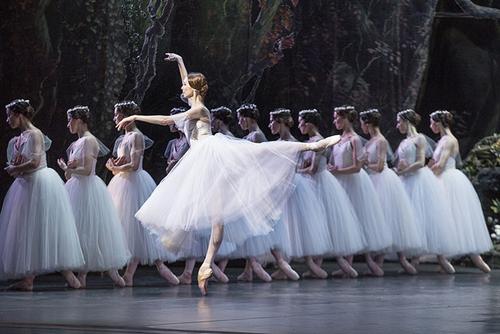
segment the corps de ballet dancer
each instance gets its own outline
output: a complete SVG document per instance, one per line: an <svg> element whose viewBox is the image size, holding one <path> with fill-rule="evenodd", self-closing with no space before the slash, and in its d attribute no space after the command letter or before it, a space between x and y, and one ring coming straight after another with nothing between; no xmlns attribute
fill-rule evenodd
<svg viewBox="0 0 500 334"><path fill-rule="evenodd" d="M397 116L397 128L401 134L405 134L406 138L399 145L396 152L398 160L395 171L399 175L408 194L416 216L417 226L425 242L426 246L421 255L429 254L436 255L439 264L446 273L453 274L455 270L451 263L445 257L459 254L458 236L444 188L428 167L425 166L425 152L428 144L426 139L422 134L418 133L416 128L420 122L420 115L410 108L399 112ZM412 263L418 270L419 257L412 257Z"/></svg>
<svg viewBox="0 0 500 334"><path fill-rule="evenodd" d="M163 156L167 159L166 174L168 174L175 165L182 157L186 153L189 148L189 144L187 139L183 132L175 126L175 123L169 126L170 133L176 133L178 137L173 139L168 142ZM169 115L174 115L186 111L186 108L172 108Z"/></svg>
<svg viewBox="0 0 500 334"><path fill-rule="evenodd" d="M394 171L387 166L387 156L390 149L388 142L380 131L379 125L381 114L377 109L370 109L360 113L360 121L363 132L370 135L370 139L364 146L365 157L364 164L377 193L381 204L385 219L392 231L392 245L389 252L396 252L400 263L405 272L412 275L418 272L407 259L406 255L417 254L425 248L425 241L419 233L415 216L412 206L401 181ZM379 266L383 267L383 255L379 255L376 259Z"/></svg>
<svg viewBox="0 0 500 334"><path fill-rule="evenodd" d="M123 227L132 258L128 264L123 277L127 286L133 286L133 280L136 269L139 264L155 265L160 275L171 284L175 285L179 284L179 280L164 263L164 261L172 261L176 258L163 248L158 237L152 234L135 218L135 214L152 193L156 186L151 176L142 168L144 151L147 147L145 137L133 122L129 122L125 128L125 134L119 137L115 144L116 154L116 159L109 159L105 165L114 175L108 186L109 190ZM115 104L114 120L118 125L121 120L128 116L137 114L141 111L134 101L126 101Z"/></svg>
<svg viewBox="0 0 500 334"><path fill-rule="evenodd" d="M71 270L79 270L85 263L70 202L62 180L54 170L47 167L46 152L50 146L50 142L39 129L35 127L31 121L34 115L34 109L28 100L18 99L6 105L7 122L12 129L18 129L22 131L20 135L10 140L7 152L8 162L5 171L15 179L5 197L0 215L0 279L22 279L8 288L27 292L33 290L34 279L38 275L60 271L71 288L80 288L80 282Z"/></svg>
<svg viewBox="0 0 500 334"><path fill-rule="evenodd" d="M361 224L367 245L365 256L367 265L373 275L378 276L383 276L384 272L377 263L373 260L372 255L377 255L382 254L389 250L392 244L392 232L384 217L378 196L368 175L362 168L363 145L361 139L353 129L353 124L357 119L357 113L353 106L334 107L334 124L337 130L342 131L341 140L339 144L333 147L328 169L338 180L348 195L355 210L357 216Z"/></svg>
<svg viewBox="0 0 500 334"><path fill-rule="evenodd" d="M436 146L433 157L429 164L431 169L443 183L447 194L453 218L458 234L459 253L470 257L474 265L484 272L488 274L491 270L481 257L480 254L491 250L493 246L491 240L484 218L480 202L477 194L468 178L462 172L456 168L456 157L459 156L459 146L458 141L449 128L453 123L453 116L449 111L443 110L434 111L430 116L430 127L434 133L440 134L441 138Z"/></svg>
<svg viewBox="0 0 500 334"><path fill-rule="evenodd" d="M154 116L132 115L121 120L117 125L118 129L126 127L135 121L142 121L165 126L174 123L180 128L184 128L191 147L181 160L155 190L135 216L146 226L161 236L164 245L170 249L178 251L182 249L183 244L192 232L210 228L211 234L206 256L198 272L198 286L203 296L207 293L209 279L213 274L212 269L216 253L224 237L235 244L240 244L250 237L268 234L272 229L272 221L279 219L284 205L292 188L298 154L305 150L318 150L336 144L338 136L330 137L320 142L312 144L284 142L256 143L227 137L221 134L212 135L210 113L203 103L208 89L208 83L202 73L188 73L180 56L169 52L165 60L177 62L181 76L183 97L188 100L190 108L187 112L171 116L158 115Z"/></svg>
<svg viewBox="0 0 500 334"><path fill-rule="evenodd" d="M115 284L120 287L125 287L125 282L117 271L126 265L131 256L127 245L122 227L110 195L104 182L96 175L95 170L98 156L108 154L109 150L97 140L88 128L91 117L89 108L85 106L77 106L67 110L68 126L70 133L77 134L79 138L68 147L68 159L67 163L62 159L58 159L58 164L65 173L67 181L65 186L68 192L74 214L79 237L86 265L77 274L82 288L86 287L87 272L101 272L106 271Z"/></svg>

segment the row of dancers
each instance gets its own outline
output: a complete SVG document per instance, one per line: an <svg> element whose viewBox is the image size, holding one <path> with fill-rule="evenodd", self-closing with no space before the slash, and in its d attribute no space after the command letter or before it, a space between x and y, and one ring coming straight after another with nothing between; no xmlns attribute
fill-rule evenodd
<svg viewBox="0 0 500 334"><path fill-rule="evenodd" d="M468 254L476 266L487 273L490 269L479 255L492 247L477 195L467 178L455 168L454 158L458 153L458 142L449 129L453 117L448 111L436 111L430 116L432 130L442 136L429 163L425 165L426 139L415 130L421 117L413 110L402 110L397 117L397 127L406 137L395 152L398 160L393 170L386 164L389 145L378 128L381 113L374 109L360 113L361 128L371 138L364 144L353 128L358 113L351 105L333 109L334 125L343 134L323 139L318 129L323 120L316 109L299 112L298 129L310 139L305 143L298 142L289 132L294 123L290 110L278 109L270 112L269 129L280 139L269 143L258 125L259 113L255 104L243 104L237 111L239 126L249 134L240 140L228 131L233 113L223 106L209 112L203 102L208 89L206 78L200 73L188 73L180 56L168 53L166 60L178 62L182 82L182 95L191 107L186 111L174 109L169 116L144 116L135 102L127 101L115 104L114 121L125 133L115 143L114 156L105 165L114 175L108 186L95 174L96 159L108 151L89 130L90 110L82 105L68 110L68 129L79 138L68 147L68 160L57 160L67 179L65 186L56 172L47 167L45 152L51 143L31 121L34 111L28 100L16 100L6 106L7 123L23 132L9 142L7 172L15 178L5 198L0 216L0 279L23 279L11 286L16 290L33 290L34 276L59 270L72 288L86 287L86 273L106 271L117 286L133 286L134 273L139 264L156 266L160 275L172 284L191 284L195 262L205 256L198 273L198 285L202 294L207 294L208 280L212 275L220 282L230 281L224 272L228 259L245 258L247 263L238 280L251 281L254 274L263 280L301 278L289 263L290 259L304 259L308 269L302 277L327 278L328 274L322 267L323 258L335 258L340 269L334 276L358 277L352 262L354 254L364 254L368 268L373 275L382 277L384 254L395 253L407 274L417 274L419 255L434 254L444 271L451 274L455 270L446 257ZM167 145L167 175L158 186L142 166L144 151L153 143L135 126L138 121L170 126L180 137ZM270 276L259 263L263 256L273 256L278 269ZM177 278L164 263L185 259L184 272ZM126 266L122 277L117 271Z"/></svg>

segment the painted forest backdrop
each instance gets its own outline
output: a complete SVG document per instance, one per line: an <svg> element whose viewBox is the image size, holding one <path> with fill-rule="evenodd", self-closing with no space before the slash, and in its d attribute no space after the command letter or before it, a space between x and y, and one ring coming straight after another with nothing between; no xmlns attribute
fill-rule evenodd
<svg viewBox="0 0 500 334"><path fill-rule="evenodd" d="M396 112L404 108L414 108L423 115L422 131L429 134L427 115L435 109L448 109L456 111L458 122L455 131L461 140L462 154L467 154L480 139L500 129L500 2L491 0L183 0L4 0L0 11L0 104L4 105L14 98L29 98L37 110L34 121L54 142L49 154L49 165L56 166L55 161L75 138L66 130L66 109L77 104L88 105L94 113L93 132L110 147L117 136L112 120L113 106L119 100L132 99L140 103L144 114L167 113L171 107L183 105L179 98L180 83L176 66L162 60L165 51L183 54L188 70L203 72L209 80L208 107L224 105L234 108L243 102L255 102L262 111L261 127L266 128L269 111L277 107L287 107L296 112L304 108L318 108L324 115L324 134L332 133L331 111L334 106L351 103L360 110L372 107L380 108L384 114L382 128L394 147L402 139L394 128ZM173 136L165 128L140 125L142 130L156 142L146 154L145 166L158 181L162 178L165 164L162 155L167 140ZM15 133L2 121L0 125L0 160L5 161L6 144ZM1 171L0 198L4 196L12 180ZM493 169L497 182L499 155L489 145L488 152L493 152ZM100 175L109 178L101 164Z"/></svg>

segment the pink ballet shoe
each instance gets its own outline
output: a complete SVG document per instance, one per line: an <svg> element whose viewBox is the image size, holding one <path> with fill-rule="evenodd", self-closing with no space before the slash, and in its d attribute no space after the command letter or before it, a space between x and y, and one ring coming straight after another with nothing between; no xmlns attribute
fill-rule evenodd
<svg viewBox="0 0 500 334"><path fill-rule="evenodd" d="M416 275L418 272L416 268L405 258L401 260L400 263L405 272L410 275Z"/></svg>
<svg viewBox="0 0 500 334"><path fill-rule="evenodd" d="M171 270L166 266L162 263L158 266L158 270L161 276L168 282L173 285L177 285L179 284L179 280Z"/></svg>
<svg viewBox="0 0 500 334"><path fill-rule="evenodd" d="M294 280L295 281L300 279L300 277L298 273L294 270L293 269L286 261L282 260L277 262L277 264L280 269L290 280Z"/></svg>
<svg viewBox="0 0 500 334"><path fill-rule="evenodd" d="M184 272L179 276L177 276L178 280L179 280L179 284L186 285L191 285L192 283L192 274L189 272Z"/></svg>
<svg viewBox="0 0 500 334"><path fill-rule="evenodd" d="M325 279L328 277L328 273L319 266L312 261L311 261L307 263L307 265L310 271L313 275L312 274L312 278Z"/></svg>
<svg viewBox="0 0 500 334"><path fill-rule="evenodd" d="M197 282L198 280L198 286L203 297L204 296L208 293L208 281L211 276L212 276L213 272L209 265L204 263L200 267L198 273Z"/></svg>
<svg viewBox="0 0 500 334"><path fill-rule="evenodd" d="M286 280L288 279L287 275L284 274L281 270L282 269L278 269L271 274L271 278L274 280Z"/></svg>
<svg viewBox="0 0 500 334"><path fill-rule="evenodd" d="M80 283L80 287L81 289L85 289L86 287L86 282L87 274L78 273L77 279L78 279Z"/></svg>
<svg viewBox="0 0 500 334"><path fill-rule="evenodd" d="M372 260L367 260L367 265L373 275L374 276L378 277L382 277L384 275L384 271Z"/></svg>
<svg viewBox="0 0 500 334"><path fill-rule="evenodd" d="M237 278L238 281L247 282L252 282L253 280L253 273L251 269L249 270L244 270Z"/></svg>
<svg viewBox="0 0 500 334"><path fill-rule="evenodd" d="M79 289L81 286L80 282L73 272L69 271L66 271L62 273L67 282L68 287L72 288L73 289Z"/></svg>
<svg viewBox="0 0 500 334"><path fill-rule="evenodd" d="M10 285L6 288L6 290L21 291L28 292L33 291L33 283L28 282L24 280L17 282Z"/></svg>
<svg viewBox="0 0 500 334"><path fill-rule="evenodd" d="M440 259L438 257L438 261L441 267L445 273L450 274L454 274L455 272L455 270L453 266L448 260L444 258Z"/></svg>
<svg viewBox="0 0 500 334"><path fill-rule="evenodd" d="M111 278L115 285L116 285L121 288L122 288L126 287L126 283L124 279L120 276L117 270L112 270L108 271L109 278Z"/></svg>
<svg viewBox="0 0 500 334"><path fill-rule="evenodd" d="M255 261L251 263L252 269L258 277L265 282L271 282L272 280L271 276L265 271L261 264Z"/></svg>
<svg viewBox="0 0 500 334"><path fill-rule="evenodd" d="M213 276L215 277L218 282L226 284L229 282L229 279L225 273L215 264L213 264L212 267L213 272Z"/></svg>
<svg viewBox="0 0 500 334"><path fill-rule="evenodd" d="M133 287L133 275L131 275L126 272L123 276L123 279L125 283L126 288L127 287Z"/></svg>
<svg viewBox="0 0 500 334"><path fill-rule="evenodd" d="M301 277L304 279L321 279L323 278L319 277L309 270L307 270L307 271L303 273Z"/></svg>
<svg viewBox="0 0 500 334"><path fill-rule="evenodd" d="M346 275L351 278L355 278L358 277L358 272L350 265L348 261L343 258L337 258L337 263L341 269L342 272ZM333 277L333 272L332 275Z"/></svg>
<svg viewBox="0 0 500 334"><path fill-rule="evenodd" d="M474 265L484 273L490 273L491 271L491 269L485 261L478 255L471 255L470 257Z"/></svg>

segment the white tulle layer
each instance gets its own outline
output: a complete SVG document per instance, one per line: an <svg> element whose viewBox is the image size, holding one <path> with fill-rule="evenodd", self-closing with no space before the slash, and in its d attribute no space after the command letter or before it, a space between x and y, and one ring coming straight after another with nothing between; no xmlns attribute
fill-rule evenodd
<svg viewBox="0 0 500 334"><path fill-rule="evenodd" d="M171 261L175 260L175 256L167 251L161 243L158 237L143 227L141 223L135 218L135 214L151 194L156 186L155 182L146 171L141 169L131 172L122 172L114 176L108 186L114 204L117 210L125 235L129 249L133 257L139 259L142 264L154 264L155 260Z"/></svg>
<svg viewBox="0 0 500 334"><path fill-rule="evenodd" d="M338 181L343 187L351 201L352 205L361 224L367 245L366 251L377 252L386 252L392 247L392 232L389 225L385 220L377 194L369 177L365 171L362 170L358 173L343 175L336 175Z"/></svg>
<svg viewBox="0 0 500 334"><path fill-rule="evenodd" d="M292 189L298 151L302 144L290 142L271 142L258 144L232 138L217 134L194 143L189 150L159 185L139 211L136 216L146 226L161 236L163 242L172 250L182 250L183 244L191 231L197 231L209 228L214 224L225 224L224 240L240 245L249 238L269 234L272 229L272 221L277 221L281 214L282 208Z"/></svg>
<svg viewBox="0 0 500 334"><path fill-rule="evenodd" d="M479 199L472 185L466 176L459 170L452 168L444 171L439 178L443 183L448 197L452 212L453 219L457 230L458 236L459 254L463 255L468 254L479 254L491 250L493 246L491 240L484 218L483 213Z"/></svg>
<svg viewBox="0 0 500 334"><path fill-rule="evenodd" d="M329 233L332 243L331 255L338 256L353 255L361 252L367 248L367 242L363 232L363 227L358 219L350 200L344 189L334 176L326 170L316 173L313 177L317 193L325 209Z"/></svg>
<svg viewBox="0 0 500 334"><path fill-rule="evenodd" d="M67 189L74 214L81 245L85 260L85 265L83 270L90 271L103 271L111 269L119 269L126 265L131 256L120 221L110 195L103 181L95 175L88 176L74 176L65 184Z"/></svg>
<svg viewBox="0 0 500 334"><path fill-rule="evenodd" d="M392 231L392 243L391 252L402 252L407 255L418 254L422 252L426 247L425 238L423 238L417 227L417 223L414 211L400 178L391 170L386 167L382 172L369 174L379 198L384 216Z"/></svg>
<svg viewBox="0 0 500 334"><path fill-rule="evenodd" d="M43 168L35 172L15 179L5 197L0 217L0 278L5 279L21 277L65 270L76 270L84 265L84 259L81 248L73 214L67 193L64 188L64 183L56 172L49 168Z"/></svg>
<svg viewBox="0 0 500 334"><path fill-rule="evenodd" d="M458 238L457 231L452 219L450 207L444 189L439 181L427 167L423 167L413 174L401 177L401 179L408 194L415 213L417 223L417 227L425 240L426 244L426 250L421 254L434 254L451 256L459 253Z"/></svg>

